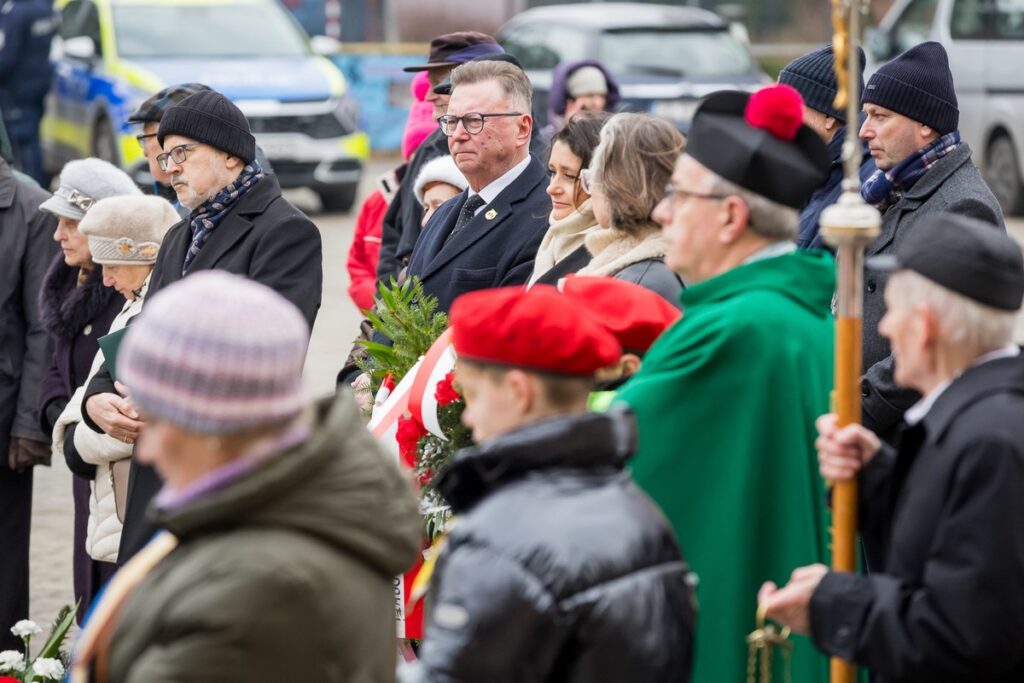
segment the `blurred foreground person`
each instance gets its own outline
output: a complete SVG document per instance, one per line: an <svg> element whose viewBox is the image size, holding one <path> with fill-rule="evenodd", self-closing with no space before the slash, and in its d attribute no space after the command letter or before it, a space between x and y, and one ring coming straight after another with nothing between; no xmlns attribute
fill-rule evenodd
<svg viewBox="0 0 1024 683"><path fill-rule="evenodd" d="M896 383L918 390L924 397L907 411L898 452L859 424L838 429L834 414L819 419L819 457L822 477L844 481L860 473L860 532L866 548L870 575L832 572L822 565L796 568L787 587L764 586L760 597L770 616L812 637L821 650L868 668L879 683L963 681L997 683L1024 680L1024 527L1018 522L1024 515L1024 359L1012 339L1017 313L1024 299L1024 262L1019 246L1007 235L980 220L938 213L897 247L879 266L892 271L885 295L887 310L878 330L892 345Z"/></svg>
<svg viewBox="0 0 1024 683"><path fill-rule="evenodd" d="M478 446L460 451L436 484L457 517L440 554L428 597L428 615L420 662L402 671L402 681L573 682L689 681L694 615L686 566L664 515L633 483L625 467L637 444L634 421L629 411L587 415L587 400L597 370L617 362L622 348L612 335L551 286L538 285L528 290L505 288L468 294L456 301L450 317L457 354L456 378L467 403L463 418Z"/></svg>
<svg viewBox="0 0 1024 683"><path fill-rule="evenodd" d="M822 483L815 468L814 421L827 407L833 379L833 323L830 304L835 286L835 264L827 252L796 250L797 210L824 180L829 161L821 138L802 122L803 105L797 93L787 86L776 86L752 95L733 91L716 93L703 101L693 118L687 151L679 158L665 198L653 214L663 227L667 265L688 283L680 299L685 314L650 347L640 370L618 394L637 414L640 447L631 465L636 482L663 508L699 579L697 596L703 618L698 621L694 680L704 683L742 681L746 671L745 636L755 628L754 596L764 578L785 578L797 557L825 560L827 525ZM807 641L797 641L792 654L793 680L808 683L827 681L828 663Z"/></svg>
<svg viewBox="0 0 1024 683"><path fill-rule="evenodd" d="M128 331L117 362L118 373L132 389L131 397L146 420L135 457L155 467L166 484L148 511L164 529L116 575L87 624L76 651L72 680L109 682L388 681L394 678L396 658L392 578L411 565L417 553L421 523L412 489L364 427L350 394L309 406L302 396L302 372L309 330L299 310L267 287L234 275L210 271L190 277L154 296Z"/></svg>

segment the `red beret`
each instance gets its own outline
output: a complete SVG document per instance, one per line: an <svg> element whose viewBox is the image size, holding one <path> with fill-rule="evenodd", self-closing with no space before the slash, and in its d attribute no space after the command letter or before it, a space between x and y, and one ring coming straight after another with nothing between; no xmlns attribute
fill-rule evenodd
<svg viewBox="0 0 1024 683"><path fill-rule="evenodd" d="M626 351L645 353L659 336L682 316L680 311L655 292L633 283L609 277L569 276L560 283L563 294L611 332Z"/></svg>
<svg viewBox="0 0 1024 683"><path fill-rule="evenodd" d="M622 355L621 347L613 335L552 286L539 284L528 290L518 286L472 292L461 296L454 302L449 316L456 353L466 359L560 374L585 376L616 363Z"/></svg>

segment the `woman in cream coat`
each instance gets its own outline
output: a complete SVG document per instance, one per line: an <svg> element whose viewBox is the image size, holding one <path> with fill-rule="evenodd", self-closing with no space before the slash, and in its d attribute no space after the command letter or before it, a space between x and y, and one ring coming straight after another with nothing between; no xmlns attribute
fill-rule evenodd
<svg viewBox="0 0 1024 683"><path fill-rule="evenodd" d="M94 263L102 267L104 284L112 287L125 297L126 303L110 325L110 334L119 331L141 310L159 249L165 233L181 219L168 201L154 196L121 196L101 200L94 205L79 225L79 230L87 236ZM96 355L88 378L73 396L54 427L53 440L56 458L68 456L95 465L97 469L92 488L86 550L95 561L116 563L122 525L114 491L127 486L128 468L115 467L116 463L130 461L134 445L94 431L81 423L81 406L84 388L103 362L102 350Z"/></svg>

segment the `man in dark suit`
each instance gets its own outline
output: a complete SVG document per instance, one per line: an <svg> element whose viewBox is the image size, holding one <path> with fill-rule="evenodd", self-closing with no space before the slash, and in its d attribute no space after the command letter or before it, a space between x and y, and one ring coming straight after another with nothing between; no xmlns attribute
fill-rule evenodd
<svg viewBox="0 0 1024 683"><path fill-rule="evenodd" d="M821 474L827 480L844 481L858 475L860 532L871 573L864 575L829 571L823 564L797 568L786 588L766 584L758 597L768 616L800 633L809 633L820 650L869 669L878 683L957 681L995 683L1024 681L1024 528L1024 496L1024 354L1011 340L1024 295L1024 257L1015 240L981 220L940 212L887 255L869 260L869 267L893 271L885 295L888 307L879 329L895 349L895 381L916 390L924 397L906 411L898 450L884 443L872 432L857 423L838 428L835 414L819 417L817 445Z"/></svg>
<svg viewBox="0 0 1024 683"><path fill-rule="evenodd" d="M447 114L438 119L442 130L448 137L448 147L470 188L440 207L425 227L411 254L408 275L421 278L426 292L438 298L441 309L447 311L455 298L467 291L526 283L531 272L534 258L547 227L551 199L546 195L547 177L543 164L529 153L532 125L532 86L522 70L503 61L475 61L459 66L451 73L452 91Z"/></svg>
<svg viewBox="0 0 1024 683"><path fill-rule="evenodd" d="M318 229L308 218L283 198L275 176L265 174L256 157L256 143L244 115L230 100L214 90L197 92L167 110L160 122L157 139L164 151L157 161L168 174L180 203L191 210L189 217L173 227L165 237L152 274L148 299L166 286L200 270L222 270L244 276L268 286L296 305L312 328L322 297L322 244ZM133 444L144 422L124 395L131 387L116 386L105 368L87 386L82 420L93 429ZM145 519L145 508L163 485L154 470L133 460L118 563L123 564L146 543L155 530Z"/></svg>

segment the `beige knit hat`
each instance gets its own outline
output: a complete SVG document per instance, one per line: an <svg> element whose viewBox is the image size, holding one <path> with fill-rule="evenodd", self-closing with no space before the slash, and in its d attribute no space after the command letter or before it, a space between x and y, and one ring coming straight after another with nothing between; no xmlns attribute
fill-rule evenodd
<svg viewBox="0 0 1024 683"><path fill-rule="evenodd" d="M155 263L161 242L169 229L182 219L168 201L156 196L141 195L108 197L97 201L79 223L79 231L88 237L89 247L94 262L98 264L123 265L151 264Z"/></svg>

